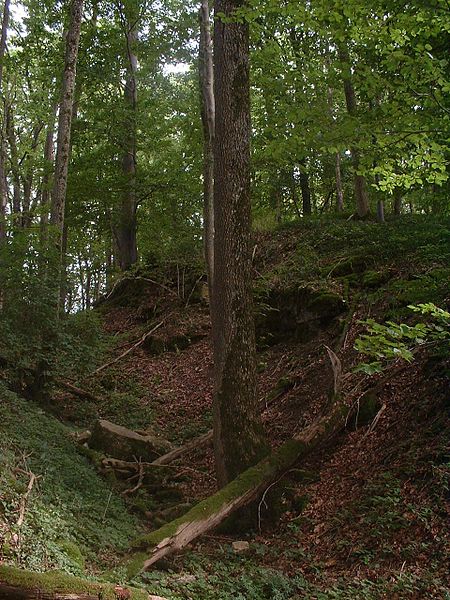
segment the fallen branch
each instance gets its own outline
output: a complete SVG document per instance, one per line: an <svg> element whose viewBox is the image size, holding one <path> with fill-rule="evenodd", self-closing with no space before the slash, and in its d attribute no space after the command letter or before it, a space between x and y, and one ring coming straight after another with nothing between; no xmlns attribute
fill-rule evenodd
<svg viewBox="0 0 450 600"><path fill-rule="evenodd" d="M69 382L58 379L54 382L59 386L65 389L74 395L83 399L87 399L99 404L103 401L101 399L93 394L89 391L80 388Z"/></svg>
<svg viewBox="0 0 450 600"><path fill-rule="evenodd" d="M165 321L163 320L150 330L150 331L143 335L141 339L130 348L111 361L101 366L88 375L89 378L99 373L115 364L132 352L141 345L154 333L163 325Z"/></svg>
<svg viewBox="0 0 450 600"><path fill-rule="evenodd" d="M125 495L130 495L134 493L141 488L144 480L145 472L144 466L143 463L139 462L140 463L137 463L139 471L138 474L138 479L137 483L133 487L122 492L122 495L127 496Z"/></svg>
<svg viewBox="0 0 450 600"><path fill-rule="evenodd" d="M2 565L0 565L0 600L147 600L152 597L146 592L133 588L125 588L108 583L96 583L59 572L36 573Z"/></svg>
<svg viewBox="0 0 450 600"><path fill-rule="evenodd" d="M160 466L167 465L188 453L193 450L211 444L213 439L213 432L211 429L210 431L180 447L175 449L160 457L153 461L152 464L155 466L159 465Z"/></svg>
<svg viewBox="0 0 450 600"><path fill-rule="evenodd" d="M248 505L255 500L275 481L301 459L344 428L349 410L345 403L338 398L328 414L319 418L276 451L242 474L217 493L201 502L184 515L154 532L140 538L132 544L133 553L124 565L130 579L149 568L164 557L183 548L196 538L216 527L237 510Z"/></svg>
<svg viewBox="0 0 450 600"><path fill-rule="evenodd" d="M37 478L35 474L31 472L29 473L30 479L26 491L22 497L20 503L19 513L19 517L16 524L19 529L22 526L24 521L27 502Z"/></svg>

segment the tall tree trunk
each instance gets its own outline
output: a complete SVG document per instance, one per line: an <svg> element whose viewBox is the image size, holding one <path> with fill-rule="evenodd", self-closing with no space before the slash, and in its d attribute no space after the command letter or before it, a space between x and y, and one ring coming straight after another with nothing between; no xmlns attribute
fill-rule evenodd
<svg viewBox="0 0 450 600"><path fill-rule="evenodd" d="M341 163L341 157L340 152L336 152L335 157L335 172L336 192L336 196L337 200L336 205L337 212L343 212L343 190L342 186ZM330 85L328 88L328 105L330 117L333 122L335 119L333 107L333 89ZM326 59L327 70L330 71L330 60L328 55Z"/></svg>
<svg viewBox="0 0 450 600"><path fill-rule="evenodd" d="M214 444L217 476L219 485L223 486L252 464L256 463L267 451L261 425L256 392L256 358L252 295L251 263L250 138L249 28L246 22L224 22L220 15L231 18L236 10L245 6L244 0L217 0L215 4L216 19L214 40L216 117L214 168L215 259L213 305L213 337L215 368L214 415Z"/></svg>
<svg viewBox="0 0 450 600"><path fill-rule="evenodd" d="M378 198L377 201L377 220L380 224L385 222L385 216L384 201L380 194L382 193L378 190L377 191ZM378 187L379 181L380 179L378 174L376 174L375 177L375 182Z"/></svg>
<svg viewBox="0 0 450 600"><path fill-rule="evenodd" d="M312 214L311 196L311 192L309 180L309 175L307 171L306 161L305 159L300 162L300 177L299 175L301 193L302 197L302 210L303 216L307 216Z"/></svg>
<svg viewBox="0 0 450 600"><path fill-rule="evenodd" d="M12 211L14 216L13 223L15 228L20 228L23 224L23 219L21 215L21 182L19 164L18 153L16 139L16 134L14 126L14 116L11 104L6 109L6 125L9 148L13 186L13 192Z"/></svg>
<svg viewBox="0 0 450 600"><path fill-rule="evenodd" d="M4 108L2 122L2 126L0 132L0 217L0 241L6 237L6 211L8 200L8 188L6 178L6 136L7 132L6 127L6 104L4 104ZM0 99L3 95L3 74L4 60L6 52L7 37L10 13L10 0L5 0L4 4L0 44Z"/></svg>
<svg viewBox="0 0 450 600"><path fill-rule="evenodd" d="M127 59L126 69L127 73L124 93L125 111L122 168L125 186L121 202L121 206L117 236L119 251L120 270L125 271L137 262L137 243L136 239L137 221L136 217L137 205L136 171L137 161L137 88L136 80L137 66L136 46L138 39L138 11L132 0L133 7L129 6L125 16L124 23Z"/></svg>
<svg viewBox="0 0 450 600"><path fill-rule="evenodd" d="M335 167L336 185L337 203L336 207L338 212L342 212L344 207L344 202L342 182L341 167L341 157L338 151L335 156Z"/></svg>
<svg viewBox="0 0 450 600"><path fill-rule="evenodd" d="M31 154L35 152L39 143L39 139L43 126L42 124L37 124L33 129L33 135L31 147L31 152L26 155L24 164L23 185L22 221L22 225L25 229L30 226L33 218L32 195L34 172L34 168Z"/></svg>
<svg viewBox="0 0 450 600"><path fill-rule="evenodd" d="M354 188L357 211L359 218L364 218L369 212L369 200L366 180L364 176L358 173L360 166L360 155L359 151L356 147L352 147L351 151L354 174ZM356 95L351 76L351 67L348 53L345 48L339 48L339 57L341 61L346 64L343 79L344 90L346 102L347 111L351 117L357 118L358 111Z"/></svg>
<svg viewBox="0 0 450 600"><path fill-rule="evenodd" d="M208 0L202 0L200 10L200 37L199 60L199 69L201 100L201 114L203 129L204 144L203 155L203 188L204 200L203 207L204 229L204 251L207 268L210 303L212 298L214 275L214 145L215 123L214 77L213 66L213 57L210 20L210 10Z"/></svg>
<svg viewBox="0 0 450 600"><path fill-rule="evenodd" d="M41 253L44 253L48 243L48 221L50 206L50 192L52 185L52 174L54 170L54 140L56 116L59 104L55 103L52 108L52 111L47 126L44 149L44 164L41 188L40 201L41 216L40 217L40 241Z"/></svg>
<svg viewBox="0 0 450 600"><path fill-rule="evenodd" d="M394 192L394 196L393 209L394 215L398 215L397 216L401 215L402 209L402 192L401 188L395 188Z"/></svg>
<svg viewBox="0 0 450 600"><path fill-rule="evenodd" d="M64 232L65 202L66 202L67 184L71 144L71 129L76 79L76 73L83 6L83 0L72 0L70 11L70 23L66 41L66 51L62 87L62 91L59 114L55 172L52 192L51 215L51 223L56 227L58 232L56 242L57 247L62 259L62 251Z"/></svg>

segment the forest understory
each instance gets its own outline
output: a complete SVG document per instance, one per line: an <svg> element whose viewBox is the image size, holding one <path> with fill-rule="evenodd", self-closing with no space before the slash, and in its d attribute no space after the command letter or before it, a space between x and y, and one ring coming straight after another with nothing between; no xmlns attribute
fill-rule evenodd
<svg viewBox="0 0 450 600"><path fill-rule="evenodd" d="M1 394L0 580L11 580L11 566L34 571L55 571L55 579L70 574L85 579L114 581L116 598L133 597L130 585L166 599L395 599L450 598L449 560L450 538L448 352L426 343L417 345L410 360L385 360L382 372L356 368L366 359L354 346L367 329L367 319L413 325L419 319L407 306L430 302L448 308L449 222L428 217L402 217L379 227L376 223L314 218L269 232L256 233L253 242L253 279L258 355L258 395L265 431L274 451L328 411L337 392L348 408L346 423L308 456L280 474L246 510L246 528L236 518L194 540L181 552L168 556L129 582L123 568L131 541L182 515L217 490L212 445L204 440L212 426L212 362L208 300L202 272L193 265L167 265L163 268L140 267L119 281L91 312L77 320L80 362L65 361L45 397L31 398L33 387L25 375L10 384L10 364L0 362ZM124 455L109 441L93 442L99 418L169 443L172 450L203 437L193 448L165 466L153 466L150 459Z"/></svg>

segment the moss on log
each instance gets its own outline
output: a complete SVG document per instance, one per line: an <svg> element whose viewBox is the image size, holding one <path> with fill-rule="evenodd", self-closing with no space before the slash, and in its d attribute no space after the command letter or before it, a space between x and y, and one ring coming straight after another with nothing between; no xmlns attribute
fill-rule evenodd
<svg viewBox="0 0 450 600"><path fill-rule="evenodd" d="M43 600L148 600L148 593L141 590L116 586L112 584L89 581L57 571L44 573L37 573L3 565L0 565L0 600L32 600L36 599Z"/></svg>
<svg viewBox="0 0 450 600"><path fill-rule="evenodd" d="M347 425L351 409L341 400L337 398L327 415L321 417L302 431L276 451L246 471L215 494L199 503L184 515L165 525L156 531L135 540L131 547L134 552L124 564L127 574L130 579L149 568L164 557L181 549L202 534L216 527L234 512L259 498L272 483L301 459Z"/></svg>

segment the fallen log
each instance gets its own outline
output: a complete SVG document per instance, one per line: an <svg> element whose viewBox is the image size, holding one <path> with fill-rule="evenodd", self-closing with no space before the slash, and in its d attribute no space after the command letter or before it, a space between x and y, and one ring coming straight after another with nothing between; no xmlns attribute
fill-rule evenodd
<svg viewBox="0 0 450 600"><path fill-rule="evenodd" d="M114 359L104 364L96 369L86 377L88 378L92 377L96 375L115 364L132 352L141 345L166 322L163 320L154 327L148 332L143 335L139 341L132 346L127 350L122 353Z"/></svg>
<svg viewBox="0 0 450 600"><path fill-rule="evenodd" d="M161 454L171 450L172 446L167 440L154 435L143 435L119 425L115 424L103 419L95 423L89 442L89 447L95 450L99 450L109 455L114 458L131 461L141 458L149 462L157 459Z"/></svg>
<svg viewBox="0 0 450 600"><path fill-rule="evenodd" d="M343 429L350 422L348 405L337 398L327 414L321 417L256 465L247 470L221 490L198 504L183 516L165 525L158 530L135 540L131 547L134 552L125 562L124 566L130 579L149 568L164 557L183 548L199 536L216 527L234 512L256 500L277 480L302 458Z"/></svg>
<svg viewBox="0 0 450 600"><path fill-rule="evenodd" d="M80 398L90 400L98 404L101 404L102 400L98 397L93 394L89 391L80 388L69 382L63 380L57 379L55 382L58 386L66 390L72 394Z"/></svg>
<svg viewBox="0 0 450 600"><path fill-rule="evenodd" d="M133 588L126 588L109 583L99 583L86 580L59 572L35 573L0 564L0 600L147 600L152 597L146 592Z"/></svg>
<svg viewBox="0 0 450 600"><path fill-rule="evenodd" d="M198 448L211 444L213 439L213 431L211 430L206 433L180 447L176 448L172 450L166 454L154 460L152 464L156 466L161 466L169 464L188 453L192 450Z"/></svg>
<svg viewBox="0 0 450 600"><path fill-rule="evenodd" d="M157 466L167 465L195 449L212 444L213 440L213 431L212 429L204 434L194 439L182 446L174 449L166 454L158 458L152 462L152 465ZM286 390L282 390L266 401L262 404L262 408L266 410L271 406L286 393Z"/></svg>

